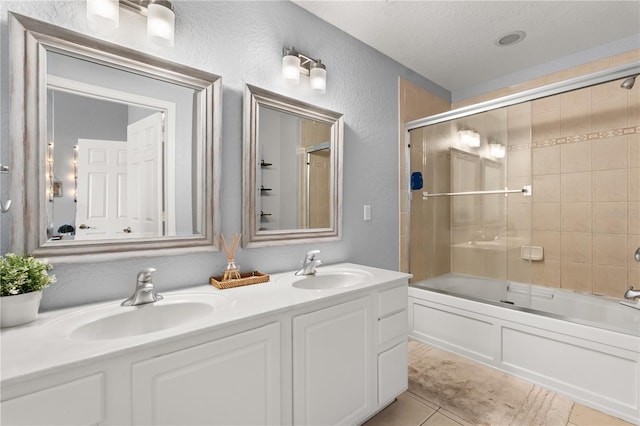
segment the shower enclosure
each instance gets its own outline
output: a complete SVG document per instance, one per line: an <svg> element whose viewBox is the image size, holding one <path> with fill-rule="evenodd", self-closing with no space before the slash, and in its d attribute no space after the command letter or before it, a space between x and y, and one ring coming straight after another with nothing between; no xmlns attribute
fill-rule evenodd
<svg viewBox="0 0 640 426"><path fill-rule="evenodd" d="M634 262L633 253L640 244L640 87L629 84L629 77L640 73L640 64L632 64L603 72L415 121L408 124L410 172L423 174L424 188L412 190L410 200L410 270L413 284L428 289L520 308L550 310L552 314L572 316L548 302L564 291L621 299L628 286L640 287L640 263ZM618 304L616 308L633 310Z"/></svg>

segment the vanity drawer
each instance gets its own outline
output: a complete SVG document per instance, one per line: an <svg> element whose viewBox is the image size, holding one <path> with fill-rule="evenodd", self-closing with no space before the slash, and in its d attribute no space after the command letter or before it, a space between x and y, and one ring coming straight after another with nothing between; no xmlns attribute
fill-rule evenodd
<svg viewBox="0 0 640 426"><path fill-rule="evenodd" d="M406 337L408 333L407 310L403 310L388 317L378 320L378 343L382 344L395 338L404 336Z"/></svg>
<svg viewBox="0 0 640 426"><path fill-rule="evenodd" d="M0 423L10 425L85 425L100 424L103 420L103 373L93 375L4 401L0 402L1 412Z"/></svg>
<svg viewBox="0 0 640 426"><path fill-rule="evenodd" d="M378 294L378 302L379 312L378 317L383 318L401 310L407 309L408 301L408 288L406 284L383 291Z"/></svg>

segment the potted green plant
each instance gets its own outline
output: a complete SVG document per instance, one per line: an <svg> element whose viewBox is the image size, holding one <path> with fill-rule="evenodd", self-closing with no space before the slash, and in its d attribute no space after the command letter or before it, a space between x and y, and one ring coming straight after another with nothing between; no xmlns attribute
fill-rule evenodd
<svg viewBox="0 0 640 426"><path fill-rule="evenodd" d="M56 281L55 275L49 275L47 271L52 268L47 259L37 259L31 256L9 253L0 258L0 328L11 327L34 321L37 317L43 288Z"/></svg>

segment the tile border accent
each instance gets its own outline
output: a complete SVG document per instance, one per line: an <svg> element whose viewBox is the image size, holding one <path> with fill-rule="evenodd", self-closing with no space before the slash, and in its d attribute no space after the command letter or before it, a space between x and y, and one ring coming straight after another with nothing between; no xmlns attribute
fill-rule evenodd
<svg viewBox="0 0 640 426"><path fill-rule="evenodd" d="M548 147L558 145L605 139L610 138L634 134L640 134L640 126L632 126L626 127L603 131L586 133L578 135L534 141L531 144L527 143L512 145L508 146L508 151L518 151L522 150Z"/></svg>

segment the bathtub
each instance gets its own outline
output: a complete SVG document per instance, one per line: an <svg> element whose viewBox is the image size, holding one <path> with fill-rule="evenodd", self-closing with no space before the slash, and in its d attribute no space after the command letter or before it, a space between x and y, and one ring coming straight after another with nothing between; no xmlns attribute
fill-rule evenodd
<svg viewBox="0 0 640 426"><path fill-rule="evenodd" d="M620 304L614 299L577 293L563 290L454 274L446 275L412 284L409 289L409 335L413 339L466 357L555 391L583 404L633 423L640 424L640 310Z"/></svg>

